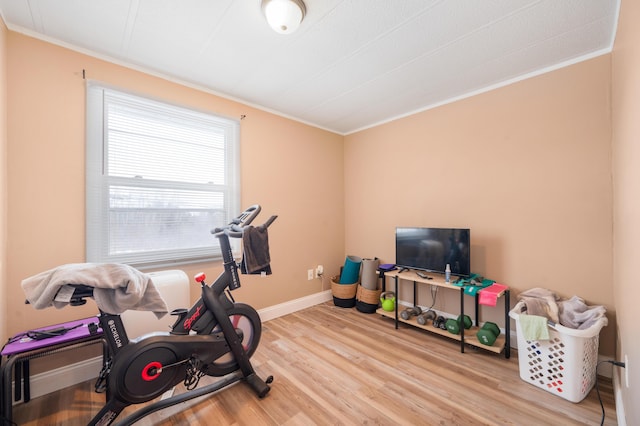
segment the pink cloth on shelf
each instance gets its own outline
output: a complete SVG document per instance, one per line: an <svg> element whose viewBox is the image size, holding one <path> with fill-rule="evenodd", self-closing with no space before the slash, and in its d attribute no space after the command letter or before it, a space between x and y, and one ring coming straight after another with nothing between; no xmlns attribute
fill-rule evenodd
<svg viewBox="0 0 640 426"><path fill-rule="evenodd" d="M496 306L498 297L499 294L508 288L508 286L496 283L479 291L479 304L491 306Z"/></svg>

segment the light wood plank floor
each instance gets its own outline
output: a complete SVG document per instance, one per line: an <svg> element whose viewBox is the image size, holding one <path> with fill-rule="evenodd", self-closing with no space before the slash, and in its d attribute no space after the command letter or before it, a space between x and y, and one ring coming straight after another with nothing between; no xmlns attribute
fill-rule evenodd
<svg viewBox="0 0 640 426"><path fill-rule="evenodd" d="M392 320L376 314L363 314L354 309L344 309L325 303L264 323L261 343L251 362L262 377L275 376L271 393L260 401L244 383L239 383L220 392L180 404L152 414L135 423L141 425L363 425L599 425L601 418L601 408L594 388L583 402L575 404L520 380L516 350L508 360L503 356L467 347L464 354L460 353L458 342L404 325L395 331ZM85 425L104 403L104 395L93 393L93 382L86 382L14 407L14 420L21 425ZM601 377L599 383L606 412L605 425L616 425L616 418L611 382ZM142 406L126 408L118 418L122 419ZM215 380L207 377L202 379L201 385Z"/></svg>

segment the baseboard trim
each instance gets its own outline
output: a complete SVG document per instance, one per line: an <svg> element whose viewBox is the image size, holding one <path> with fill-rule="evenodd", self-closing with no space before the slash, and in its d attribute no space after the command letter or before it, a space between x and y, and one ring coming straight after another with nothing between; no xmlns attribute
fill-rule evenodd
<svg viewBox="0 0 640 426"><path fill-rule="evenodd" d="M98 356L90 359L34 375L30 377L30 394L31 398L36 398L85 381L96 379L102 367L102 357ZM316 305L331 300L332 298L330 290L321 292L283 303L262 309L258 311L262 321L266 321Z"/></svg>
<svg viewBox="0 0 640 426"><path fill-rule="evenodd" d="M623 398L622 397L622 389L621 376L619 373L612 375L613 390L616 410L616 414L618 426L626 426L626 417Z"/></svg>
<svg viewBox="0 0 640 426"><path fill-rule="evenodd" d="M325 291L317 293L297 299L262 309L258 311L262 321L267 321L316 305L332 300L331 290L325 290Z"/></svg>

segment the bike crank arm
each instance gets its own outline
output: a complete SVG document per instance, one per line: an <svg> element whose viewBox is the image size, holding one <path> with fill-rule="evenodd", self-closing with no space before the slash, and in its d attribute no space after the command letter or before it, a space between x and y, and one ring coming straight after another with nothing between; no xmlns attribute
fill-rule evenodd
<svg viewBox="0 0 640 426"><path fill-rule="evenodd" d="M154 377L162 373L166 369L179 366L187 363L191 362L191 359L186 359L175 363L164 365L157 361L149 363L142 372L142 378L148 381L153 380Z"/></svg>

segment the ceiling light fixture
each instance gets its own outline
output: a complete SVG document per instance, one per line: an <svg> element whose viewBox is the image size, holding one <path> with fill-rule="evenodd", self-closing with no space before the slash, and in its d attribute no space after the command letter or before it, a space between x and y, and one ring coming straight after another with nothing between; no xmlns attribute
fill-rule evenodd
<svg viewBox="0 0 640 426"><path fill-rule="evenodd" d="M306 13L306 8L303 0L262 0L261 6L267 21L274 31L281 34L290 34L297 30Z"/></svg>

